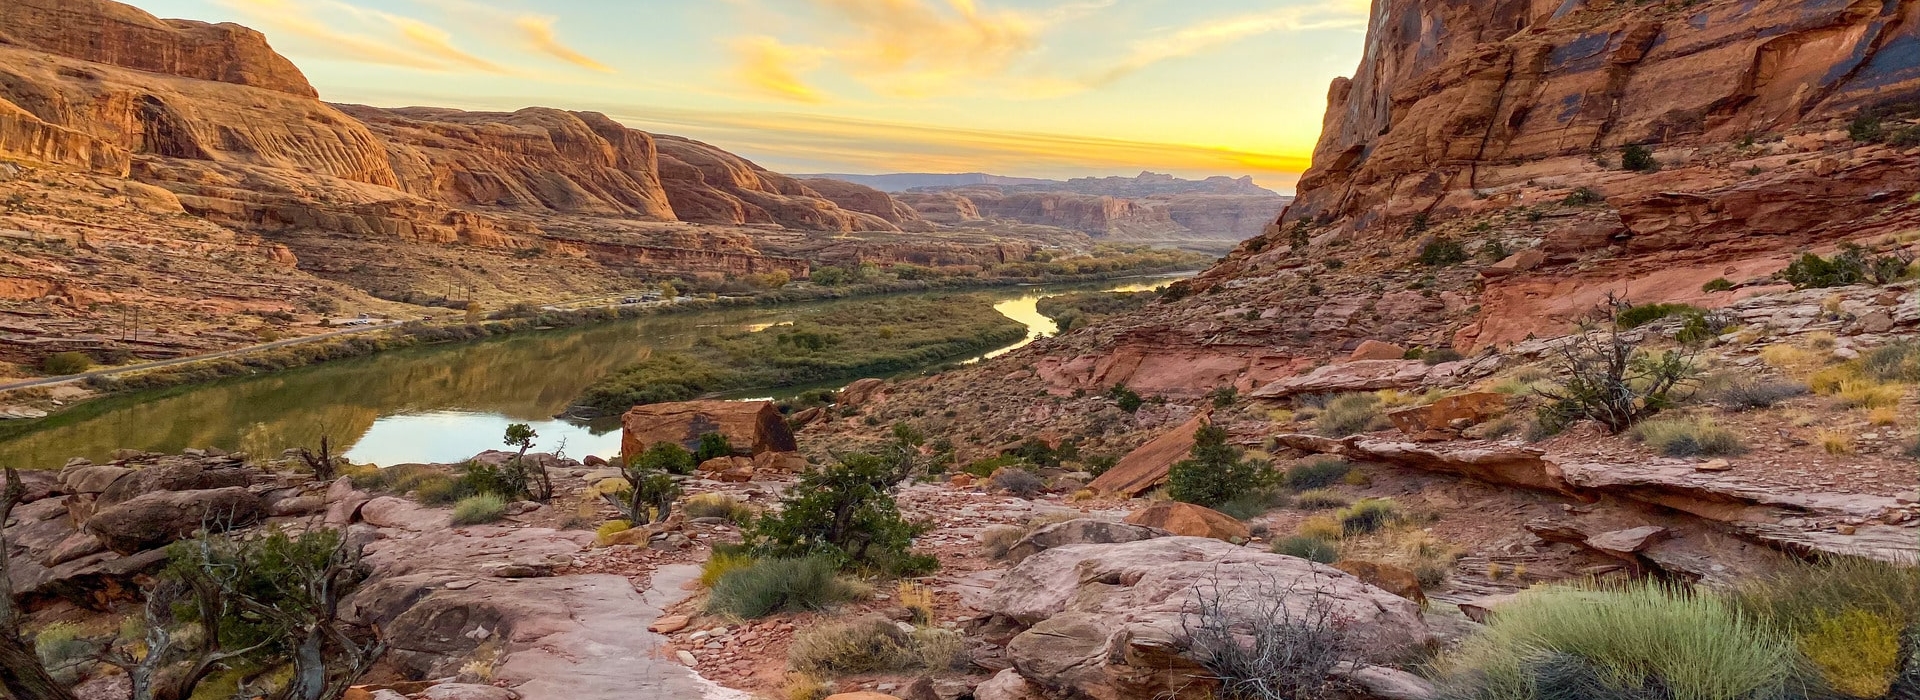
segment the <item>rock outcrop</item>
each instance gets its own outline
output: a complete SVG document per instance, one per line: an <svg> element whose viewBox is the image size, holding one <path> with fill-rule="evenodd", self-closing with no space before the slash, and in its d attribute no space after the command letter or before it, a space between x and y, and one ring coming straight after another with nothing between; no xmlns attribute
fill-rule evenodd
<svg viewBox="0 0 1920 700"><path fill-rule="evenodd" d="M1104 698L1172 696L1204 687L1204 672L1190 655L1181 619L1195 610L1201 596L1217 596L1230 615L1254 616L1284 596L1289 617L1324 608L1354 640L1365 656L1351 660L1363 665L1394 660L1425 643L1428 634L1416 604L1373 587L1333 567L1204 538L1166 537L1128 543L1062 546L1035 554L1014 567L995 587L982 608L993 621L1020 630L1006 644L1006 653L1020 679L1042 691ZM996 691L1020 684L995 679Z"/></svg>
<svg viewBox="0 0 1920 700"><path fill-rule="evenodd" d="M273 51L261 33L231 23L211 24L186 20L161 20L134 7L106 0L11 0L0 8L0 43L26 47L81 60L170 75L256 87L313 99L317 93L293 63Z"/></svg>
<svg viewBox="0 0 1920 700"><path fill-rule="evenodd" d="M640 455L650 446L663 442L679 443L690 452L697 450L702 436L710 433L725 436L738 454L758 455L770 452L794 452L798 448L784 418L770 401L747 402L715 400L654 404L636 407L622 416L622 455L629 458Z"/></svg>

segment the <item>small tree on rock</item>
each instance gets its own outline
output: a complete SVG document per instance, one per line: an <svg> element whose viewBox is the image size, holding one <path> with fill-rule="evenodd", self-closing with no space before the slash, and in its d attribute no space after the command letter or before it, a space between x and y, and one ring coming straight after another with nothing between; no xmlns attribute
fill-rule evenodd
<svg viewBox="0 0 1920 700"><path fill-rule="evenodd" d="M1242 458L1242 452L1227 443L1228 434L1225 429L1208 424L1201 427L1195 432L1195 442L1190 451L1190 458L1174 464L1169 470L1168 495L1175 500L1211 508L1270 484L1273 473L1268 464Z"/></svg>
<svg viewBox="0 0 1920 700"><path fill-rule="evenodd" d="M1606 307L1607 321L1600 330L1588 324L1554 350L1553 365L1564 378L1558 387L1536 391L1553 403L1542 408L1539 417L1544 427L1557 428L1575 420L1592 419L1606 426L1613 433L1622 432L1642 420L1671 407L1693 389L1699 370L1693 360L1693 351L1685 348L1655 352L1642 349L1639 342L1622 333L1618 321L1618 312L1629 305L1611 297Z"/></svg>
<svg viewBox="0 0 1920 700"><path fill-rule="evenodd" d="M552 491L551 481L544 464L528 465L526 461L526 453L534 446L538 433L527 424L517 423L507 426L504 435L504 443L509 446L518 448L518 452L509 466L510 477L516 482L523 493L535 500L545 502L551 499Z"/></svg>
<svg viewBox="0 0 1920 700"><path fill-rule="evenodd" d="M822 555L833 557L846 567L861 567L897 576L930 570L938 564L931 556L910 552L914 538L924 532L926 527L904 520L889 489L901 478L899 462L871 454L855 453L842 456L839 464L803 474L782 500L779 512L759 518L744 534L747 543L758 556L792 558Z"/></svg>

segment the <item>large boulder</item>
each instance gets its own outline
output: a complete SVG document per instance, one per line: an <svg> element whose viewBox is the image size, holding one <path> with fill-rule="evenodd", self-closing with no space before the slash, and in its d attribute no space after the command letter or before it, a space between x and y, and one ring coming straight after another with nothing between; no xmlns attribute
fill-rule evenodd
<svg viewBox="0 0 1920 700"><path fill-rule="evenodd" d="M86 522L86 528L96 536L112 551L122 554L131 554L158 547L189 536L203 528L217 532L252 525L264 517L264 509L258 497L241 486L207 490L151 492L100 510Z"/></svg>
<svg viewBox="0 0 1920 700"><path fill-rule="evenodd" d="M1085 544L1111 544L1137 541L1168 536L1173 533L1151 526L1089 518L1080 518L1045 526L1028 533L1007 550L1005 559L1017 563L1042 551L1062 546Z"/></svg>
<svg viewBox="0 0 1920 700"><path fill-rule="evenodd" d="M1162 530L1179 536L1211 538L1231 542L1243 542L1250 538L1250 532L1245 525L1232 517L1214 510L1193 504L1175 501L1160 501L1132 513L1126 519L1127 523Z"/></svg>
<svg viewBox="0 0 1920 700"><path fill-rule="evenodd" d="M99 494L104 492L122 477L135 471L124 467L100 465L79 467L65 473L62 480L67 491L72 494Z"/></svg>
<svg viewBox="0 0 1920 700"><path fill-rule="evenodd" d="M623 415L622 455L629 457L639 455L652 445L663 442L677 443L691 451L697 450L702 435L716 433L725 436L738 453L756 455L766 452L793 452L798 450L793 434L779 412L770 401L693 401L638 406Z"/></svg>
<svg viewBox="0 0 1920 700"><path fill-rule="evenodd" d="M1477 424L1506 412L1508 395L1492 392L1473 392L1441 398L1429 404L1390 411L1387 416L1399 430L1417 441L1441 441L1457 439L1464 428Z"/></svg>
<svg viewBox="0 0 1920 700"><path fill-rule="evenodd" d="M1323 366L1309 373L1273 382L1249 393L1248 397L1262 399L1280 399L1305 394L1353 392L1411 388L1443 384L1453 379L1462 367L1461 363L1446 363L1430 366L1420 360L1401 360L1369 359Z"/></svg>
<svg viewBox="0 0 1920 700"><path fill-rule="evenodd" d="M249 486L258 472L252 469L226 466L211 466L198 460L176 459L162 462L136 470L117 479L99 495L98 504L102 508L126 502L143 495L163 491L197 491Z"/></svg>
<svg viewBox="0 0 1920 700"><path fill-rule="evenodd" d="M1100 495L1115 495L1131 498L1157 487L1167 479L1172 464L1186 458L1194 444L1196 432L1207 423L1208 415L1202 413L1171 430L1158 436L1129 453L1116 464L1086 486L1091 490Z"/></svg>
<svg viewBox="0 0 1920 700"><path fill-rule="evenodd" d="M1352 637L1359 664L1399 659L1429 639L1417 604L1373 587L1333 567L1206 538L1166 537L1127 543L1057 547L1033 555L1009 571L982 602L991 623L1023 629L1007 643L1007 657L1024 681L1042 691L1098 698L1176 697L1181 692L1204 690L1206 672L1189 656L1184 623L1203 598L1217 598L1236 619L1252 620L1264 602L1283 597L1291 620L1324 610ZM998 679L996 688L1021 685Z"/></svg>

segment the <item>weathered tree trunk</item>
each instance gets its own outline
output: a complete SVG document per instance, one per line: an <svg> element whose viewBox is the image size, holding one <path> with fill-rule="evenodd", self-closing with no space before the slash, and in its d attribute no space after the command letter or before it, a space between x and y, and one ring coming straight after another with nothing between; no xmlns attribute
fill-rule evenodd
<svg viewBox="0 0 1920 700"><path fill-rule="evenodd" d="M15 700L75 700L75 696L47 672L36 653L17 635L10 631L0 631L0 683Z"/></svg>

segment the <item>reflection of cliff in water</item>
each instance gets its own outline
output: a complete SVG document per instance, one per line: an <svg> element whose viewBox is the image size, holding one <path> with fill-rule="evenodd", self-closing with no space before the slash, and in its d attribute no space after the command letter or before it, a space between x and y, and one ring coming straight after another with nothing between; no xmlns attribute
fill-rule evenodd
<svg viewBox="0 0 1920 700"><path fill-rule="evenodd" d="M353 445L384 415L451 409L493 413L518 421L542 421L565 409L592 381L657 349L684 348L699 336L737 328L767 309L666 316L572 330L523 334L459 345L415 348L257 377L235 379L177 390L114 397L59 415L28 433L8 438L0 446L0 463L37 468L56 467L75 455L99 460L118 447L170 452L189 447L216 446L270 456L289 446L316 445L323 434L339 446Z"/></svg>
<svg viewBox="0 0 1920 700"><path fill-rule="evenodd" d="M267 457L293 446L316 446L322 435L330 437L338 454L359 446L353 458L386 464L407 461L460 459L499 446L500 433L508 422L532 423L541 433L540 449L552 449L565 439L573 456L617 450L617 420L581 427L553 420L595 380L654 352L685 349L700 337L765 327L849 302L832 301L792 306L711 311L659 316L574 329L527 333L467 343L419 347L279 373L103 399L39 422L15 435L0 434L0 463L29 468L56 468L77 455L100 461L119 447L172 453L188 447L217 447ZM995 289L976 293L1029 310L1040 296L1074 290L1143 288L1166 282L1131 279L1092 284ZM1051 331L1051 322L1033 313L1010 313L1036 332Z"/></svg>

